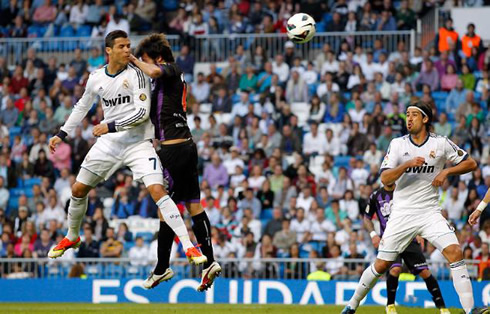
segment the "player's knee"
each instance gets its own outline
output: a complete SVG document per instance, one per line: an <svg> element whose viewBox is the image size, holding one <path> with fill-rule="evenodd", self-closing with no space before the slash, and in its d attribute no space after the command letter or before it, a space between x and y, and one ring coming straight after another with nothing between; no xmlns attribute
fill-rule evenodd
<svg viewBox="0 0 490 314"><path fill-rule="evenodd" d="M401 272L401 267L394 267L392 268L391 268L389 272L391 276L395 277L399 277L399 276Z"/></svg>
<svg viewBox="0 0 490 314"><path fill-rule="evenodd" d="M425 270L422 270L419 274L420 277L424 279L426 279L430 277L431 276L431 272L427 269L423 269Z"/></svg>
<svg viewBox="0 0 490 314"><path fill-rule="evenodd" d="M89 192L89 191L93 188L89 186L79 182L75 182L72 187L72 196L78 198L82 198L86 197Z"/></svg>
<svg viewBox="0 0 490 314"><path fill-rule="evenodd" d="M449 263L451 263L463 260L463 253L459 245L454 244L447 247L443 250L443 255L445 256Z"/></svg>
<svg viewBox="0 0 490 314"><path fill-rule="evenodd" d="M189 212L191 216L195 216L201 214L204 210L200 203L186 203L186 206L189 211Z"/></svg>
<svg viewBox="0 0 490 314"><path fill-rule="evenodd" d="M374 266L375 270L380 274L382 274L389 270L389 269L393 262L389 261L382 260L380 259L376 259Z"/></svg>
<svg viewBox="0 0 490 314"><path fill-rule="evenodd" d="M154 184L147 187L148 191L155 202L158 202L161 198L167 194L164 189L163 185L158 184Z"/></svg>

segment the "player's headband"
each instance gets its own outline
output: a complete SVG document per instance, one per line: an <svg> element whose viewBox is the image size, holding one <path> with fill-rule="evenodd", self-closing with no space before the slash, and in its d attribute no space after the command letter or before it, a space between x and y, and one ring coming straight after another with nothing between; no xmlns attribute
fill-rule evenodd
<svg viewBox="0 0 490 314"><path fill-rule="evenodd" d="M406 109L408 110L409 109L415 109L419 111L426 117L428 117L428 115L425 111L420 108L416 106L410 106Z"/></svg>

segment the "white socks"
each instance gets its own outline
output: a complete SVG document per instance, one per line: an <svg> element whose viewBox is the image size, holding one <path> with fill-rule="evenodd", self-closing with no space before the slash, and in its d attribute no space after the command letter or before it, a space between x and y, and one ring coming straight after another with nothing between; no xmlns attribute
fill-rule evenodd
<svg viewBox="0 0 490 314"><path fill-rule="evenodd" d="M79 236L81 224L86 212L88 204L88 199L86 195L84 198L78 198L71 196L68 212L68 225L69 229L66 237L71 241L75 241Z"/></svg>
<svg viewBox="0 0 490 314"><path fill-rule="evenodd" d="M365 297L370 290L375 284L381 275L374 268L374 264L371 264L363 273L354 294L350 300L348 304L354 311L358 307L360 303Z"/></svg>
<svg viewBox="0 0 490 314"><path fill-rule="evenodd" d="M187 230L187 228L175 203L173 201L167 194L158 201L156 203L165 221L168 225L174 232L179 238L182 244L185 251L190 248L195 247L190 240Z"/></svg>
<svg viewBox="0 0 490 314"><path fill-rule="evenodd" d="M470 277L468 273L467 267L463 259L461 261L450 264L451 271L453 282L455 289L459 296L461 305L466 313L470 313L474 305L473 293L472 288Z"/></svg>

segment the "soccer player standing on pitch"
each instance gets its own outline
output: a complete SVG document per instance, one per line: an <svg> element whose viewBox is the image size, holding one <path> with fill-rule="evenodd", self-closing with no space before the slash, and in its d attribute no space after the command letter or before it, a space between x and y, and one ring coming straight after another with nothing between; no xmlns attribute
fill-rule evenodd
<svg viewBox="0 0 490 314"><path fill-rule="evenodd" d="M420 245L415 238L402 253L397 258L390 268L386 282L387 286L387 301L386 314L396 314L397 312L395 307L396 291L398 287L398 280L402 265L402 259L408 268L414 275L418 275L423 278L437 308L439 308L441 314L450 314L450 312L446 307L437 281L431 273L428 267ZM369 202L365 209L364 224L371 237L373 245L377 249L381 240L391 213L392 202L395 185L381 187L370 195ZM380 236L375 232L372 220L375 213L378 218L380 225Z"/></svg>
<svg viewBox="0 0 490 314"><path fill-rule="evenodd" d="M48 253L49 258L61 257L67 249L80 247L81 242L79 235L80 226L87 209L87 195L91 189L101 182L109 178L117 169L126 166L132 170L134 179L143 181L151 196L158 206L160 218L165 220L180 238L189 261L199 265L207 260L191 242L184 222L176 205L165 190L162 168L157 154L151 142L154 137L154 128L149 118L151 104L149 97L150 90L148 77L139 69L130 64L130 41L125 31L117 30L108 34L105 39L106 51L109 57L109 64L91 73L87 82L85 92L75 106L69 117L56 136L52 137L49 142L50 151L54 153L58 144L79 125L93 105L96 96L100 96L105 120L93 128L93 135L99 137L84 159L74 185L68 211L68 223L69 227L67 236Z"/></svg>
<svg viewBox="0 0 490 314"><path fill-rule="evenodd" d="M442 215L438 202L438 190L448 176L459 175L475 170L477 166L476 162L464 151L457 146L446 137L436 135L429 132L432 116L432 110L429 104L419 101L408 106L406 114L406 124L409 134L392 140L382 164L381 182L387 187L396 183L393 199L392 211L380 244L376 261L364 271L352 298L342 312L347 314L355 312L361 301L375 284L380 276L387 271L396 259L410 244L413 238L419 235L427 240L440 250L450 264L454 287L459 296L460 301L465 313L478 313L478 310L473 311L474 302L471 282L460 245L452 227ZM446 161L451 161L455 166L444 168Z"/></svg>
<svg viewBox="0 0 490 314"><path fill-rule="evenodd" d="M142 40L137 49L137 56L142 58L142 62L132 55L131 61L139 68L153 79L152 94L152 111L150 115L155 126L156 136L161 142L160 159L164 168L169 172L170 178L173 182L172 197L176 202L185 202L186 206L192 217L194 233L203 253L208 259L204 266L198 291L203 291L209 288L221 271L221 267L214 259L211 237L211 226L207 215L200 204L200 191L197 166L198 162L197 145L193 142L191 133L187 124L186 107L187 85L184 78L184 74L176 64L169 44L164 34L153 34ZM172 278L173 273L169 266L170 251L173 243L174 233L165 222L161 222L158 238L158 262L155 269L145 281L143 285L147 288L153 288L161 282Z"/></svg>

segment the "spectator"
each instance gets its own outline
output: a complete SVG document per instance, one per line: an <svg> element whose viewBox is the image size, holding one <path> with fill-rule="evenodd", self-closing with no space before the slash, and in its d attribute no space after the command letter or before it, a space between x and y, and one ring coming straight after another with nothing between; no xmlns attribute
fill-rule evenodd
<svg viewBox="0 0 490 314"><path fill-rule="evenodd" d="M35 9L34 14L32 18L35 23L42 24L48 24L54 22L54 21L56 17L56 8L53 4L52 6L51 0L45 0L43 5L38 7L39 8Z"/></svg>
<svg viewBox="0 0 490 314"><path fill-rule="evenodd" d="M128 192L126 188L121 188L116 193L115 197L115 201L112 207L111 216L114 218L124 219L135 214L135 206L134 202L129 199Z"/></svg>
<svg viewBox="0 0 490 314"><path fill-rule="evenodd" d="M135 242L135 246L134 246L129 250L128 255L128 256L131 260L131 265L134 266L145 266L148 264L149 248L144 242L142 237L136 237Z"/></svg>
<svg viewBox="0 0 490 314"><path fill-rule="evenodd" d="M189 46L185 45L182 45L180 53L178 57L177 56L176 62L179 67L183 72L185 75L185 80L188 82L192 82L193 80L194 67L195 61L193 57L189 54Z"/></svg>
<svg viewBox="0 0 490 314"><path fill-rule="evenodd" d="M244 196L245 196L242 200L238 202L238 209L243 212L247 209L253 210L252 211L254 216L256 217L260 217L261 209L262 211L262 206L259 200L254 196L254 192L252 188L247 188L245 191ZM237 219L240 219L242 214L244 214L239 212L238 214L237 212Z"/></svg>
<svg viewBox="0 0 490 314"><path fill-rule="evenodd" d="M422 90L422 85L427 84L431 89L432 90L437 90L439 85L439 76L437 71L433 66L433 62L429 59L424 62L425 69L420 72L418 77L417 77L413 83L413 88L418 91Z"/></svg>
<svg viewBox="0 0 490 314"><path fill-rule="evenodd" d="M204 171L203 180L206 180L210 186L214 189L219 185L227 186L229 177L226 169L222 163L221 159L217 153L212 154L212 162L205 167Z"/></svg>
<svg viewBox="0 0 490 314"><path fill-rule="evenodd" d="M458 85L458 81L459 79L456 73L455 72L455 67L451 64L447 64L446 69L444 74L442 74L441 81L441 89L444 91L452 91Z"/></svg>
<svg viewBox="0 0 490 314"><path fill-rule="evenodd" d="M192 92L198 102L202 103L203 102L207 102L208 99L210 94L210 86L206 81L203 73L201 71L197 76L197 81L193 83L192 84Z"/></svg>
<svg viewBox="0 0 490 314"><path fill-rule="evenodd" d="M81 78L87 69L87 61L84 59L82 57L80 48L78 48L74 50L75 54L75 55L74 59L70 62L70 67L74 67L76 74L78 78ZM83 0L78 0L81 1Z"/></svg>
<svg viewBox="0 0 490 314"><path fill-rule="evenodd" d="M439 121L434 124L434 129L435 133L444 136L450 137L450 136L452 132L452 127L449 123L447 119L447 115L445 112L441 112L439 116Z"/></svg>
<svg viewBox="0 0 490 314"><path fill-rule="evenodd" d="M117 240L116 240L113 228L107 228L106 235L106 239L101 245L100 249L100 253L101 257L108 258L120 258L123 252L123 244Z"/></svg>
<svg viewBox="0 0 490 314"><path fill-rule="evenodd" d="M282 137L280 147L283 152L290 155L294 152L299 152L301 149L301 145L300 141L297 137L296 134L292 133L291 127L288 125L284 125L283 128Z"/></svg>
<svg viewBox="0 0 490 314"><path fill-rule="evenodd" d="M281 84L285 84L289 76L289 66L284 61L284 57L281 55L276 55L275 60L272 64L272 72L278 76L279 82Z"/></svg>
<svg viewBox="0 0 490 314"><path fill-rule="evenodd" d="M286 90L286 98L289 103L300 102L308 102L308 89L306 84L297 71L292 71L291 76L287 83Z"/></svg>
<svg viewBox="0 0 490 314"><path fill-rule="evenodd" d="M125 31L129 36L130 32L130 28L128 20L125 18L119 13L115 13L110 20L107 25L104 36L105 37L111 32L115 30L121 30Z"/></svg>
<svg viewBox="0 0 490 314"><path fill-rule="evenodd" d="M311 225L309 221L305 217L305 210L302 208L298 208L296 212L296 216L291 222L291 231L295 232L297 236L296 241L299 243L307 243L311 238Z"/></svg>
<svg viewBox="0 0 490 314"><path fill-rule="evenodd" d="M54 244L50 237L49 231L46 229L42 229L40 233L40 237L38 238L34 244L33 249L33 256L36 258L46 258L50 249L53 245Z"/></svg>
<svg viewBox="0 0 490 314"><path fill-rule="evenodd" d="M58 201L58 199L56 195L51 195L48 200L48 203L46 207L43 212L43 218L45 221L49 221L54 220L56 221L59 228L61 228L61 227L65 221L66 217L66 215L63 209L60 205Z"/></svg>
<svg viewBox="0 0 490 314"><path fill-rule="evenodd" d="M85 1L83 0L77 0L72 6L70 11L70 15L69 22L70 23L76 28L77 28L85 23L89 15L89 6L83 2ZM75 52L76 54L76 49Z"/></svg>
<svg viewBox="0 0 490 314"><path fill-rule="evenodd" d="M460 78L461 79L463 83L463 87L468 90L473 90L475 86L476 80L475 76L474 76L469 67L467 64L463 64L461 69L462 71Z"/></svg>
<svg viewBox="0 0 490 314"><path fill-rule="evenodd" d="M398 10L396 18L397 18L397 29L400 30L410 30L415 28L416 24L416 16L414 11L410 8L409 7L409 1L407 0L402 0L400 3L400 9Z"/></svg>

